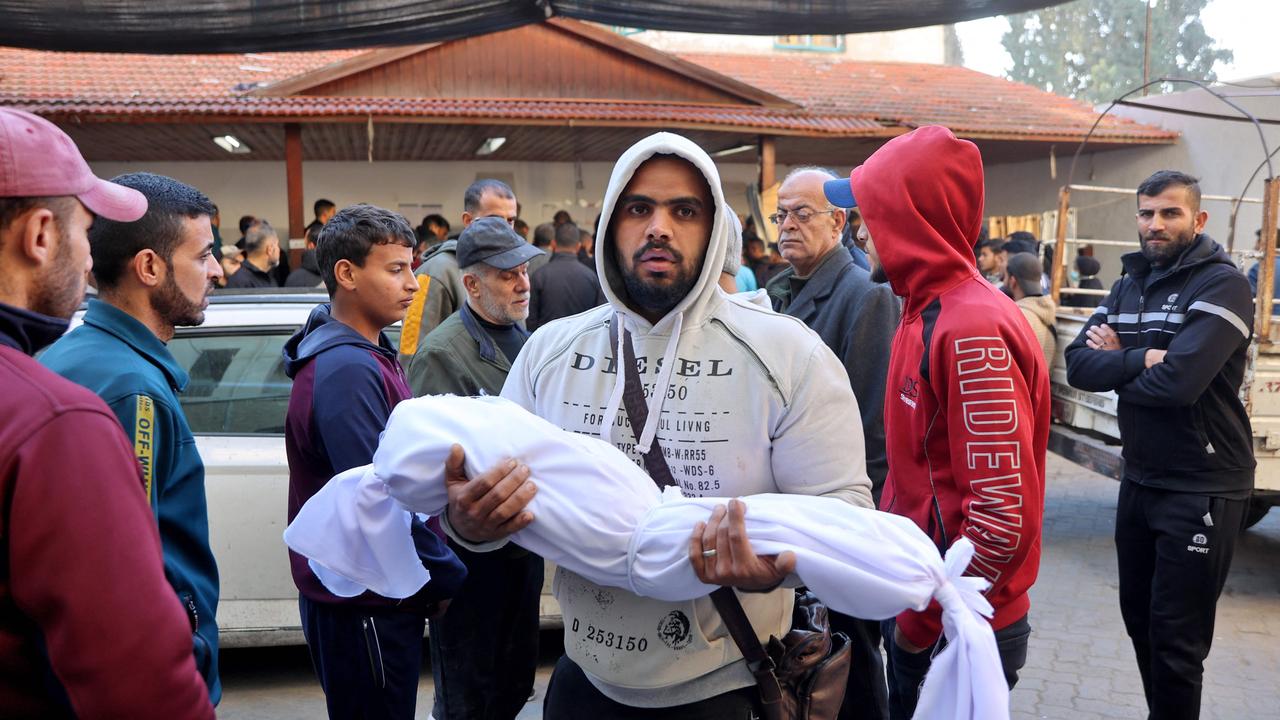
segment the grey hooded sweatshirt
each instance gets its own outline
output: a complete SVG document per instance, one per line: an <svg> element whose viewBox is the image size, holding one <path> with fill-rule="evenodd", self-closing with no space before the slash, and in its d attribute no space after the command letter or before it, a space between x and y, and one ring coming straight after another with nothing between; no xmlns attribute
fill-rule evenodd
<svg viewBox="0 0 1280 720"><path fill-rule="evenodd" d="M660 132L635 144L616 163L603 205L595 261L608 304L543 326L532 336L513 365L502 395L566 430L603 437L640 462L650 443L658 443L684 495L730 497L764 493L792 493L824 496L871 508L859 411L844 368L818 336L798 320L724 292L717 285L733 225L715 165L703 150L682 136ZM597 585L561 569L552 588L563 610L566 652L601 692L622 704L639 707L667 707L691 703L753 684L753 679L708 597L681 603L664 602ZM700 170L709 185L716 209L703 267L694 288L671 312L653 324L629 307L609 228L616 201L638 167L657 153L680 155ZM619 346L611 342L609 324L615 315L631 333L641 382L648 387L648 424L633 429L621 404L624 373L618 371ZM761 640L789 631L794 593L786 587L767 593L739 594Z"/></svg>

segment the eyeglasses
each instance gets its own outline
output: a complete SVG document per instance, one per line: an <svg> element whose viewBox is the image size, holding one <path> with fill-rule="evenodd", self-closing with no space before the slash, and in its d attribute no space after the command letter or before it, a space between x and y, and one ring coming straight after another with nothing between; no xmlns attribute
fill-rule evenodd
<svg viewBox="0 0 1280 720"><path fill-rule="evenodd" d="M807 223L817 215L834 213L837 210L833 209L822 211L816 211L805 208L801 208L796 210L788 211L783 210L769 216L769 220L775 225L782 225L789 216L794 218L798 223L803 224Z"/></svg>

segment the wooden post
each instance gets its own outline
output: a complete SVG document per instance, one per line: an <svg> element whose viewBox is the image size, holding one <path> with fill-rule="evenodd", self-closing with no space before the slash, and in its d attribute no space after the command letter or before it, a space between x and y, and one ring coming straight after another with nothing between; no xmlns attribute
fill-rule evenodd
<svg viewBox="0 0 1280 720"><path fill-rule="evenodd" d="M301 124L288 122L285 126L285 150L288 216L288 235L290 239L304 237L306 226L304 212L302 164L303 160L301 130ZM293 250L290 242L289 256L292 267L300 267L302 250Z"/></svg>
<svg viewBox="0 0 1280 720"><path fill-rule="evenodd" d="M1276 254L1277 215L1280 210L1280 178L1270 178L1264 182L1263 195L1261 237L1263 241L1265 252L1260 262L1257 295L1257 315L1255 323L1255 330L1260 344L1265 347L1271 344L1271 332L1273 305L1273 291L1276 280L1274 271Z"/></svg>
<svg viewBox="0 0 1280 720"><path fill-rule="evenodd" d="M1070 194L1070 186L1063 186L1060 191L1055 242L1055 255L1051 281L1051 296L1055 304L1061 304L1060 291L1063 286L1069 262L1067 248L1068 217Z"/></svg>
<svg viewBox="0 0 1280 720"><path fill-rule="evenodd" d="M762 193L772 186L776 180L775 149L775 138L771 136L759 136L758 146L760 163L760 189Z"/></svg>

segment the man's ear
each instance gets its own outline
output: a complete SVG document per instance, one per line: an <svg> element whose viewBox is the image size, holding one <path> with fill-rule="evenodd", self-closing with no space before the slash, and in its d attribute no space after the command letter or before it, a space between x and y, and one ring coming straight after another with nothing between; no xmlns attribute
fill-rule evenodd
<svg viewBox="0 0 1280 720"><path fill-rule="evenodd" d="M841 235L848 217L847 210L840 208L836 208L832 214L832 217L835 222L835 230L837 235Z"/></svg>
<svg viewBox="0 0 1280 720"><path fill-rule="evenodd" d="M462 215L462 222L464 228L470 225L474 220L475 216L469 212L465 211Z"/></svg>
<svg viewBox="0 0 1280 720"><path fill-rule="evenodd" d="M475 297L479 297L480 293L480 280L475 274L469 273L465 273L462 277L463 284L468 296Z"/></svg>
<svg viewBox="0 0 1280 720"><path fill-rule="evenodd" d="M344 289L348 291L355 291L357 282L355 277L357 266L348 259L340 259L335 264L334 269L334 273L337 284Z"/></svg>
<svg viewBox="0 0 1280 720"><path fill-rule="evenodd" d="M1194 216L1194 229L1196 234L1202 233L1207 222L1208 214L1205 210L1201 210Z"/></svg>
<svg viewBox="0 0 1280 720"><path fill-rule="evenodd" d="M157 287L165 280L168 267L162 258L152 249L145 249L138 252L130 261L126 269L145 287Z"/></svg>
<svg viewBox="0 0 1280 720"><path fill-rule="evenodd" d="M53 211L44 207L38 207L27 214L18 227L19 248L22 256L29 262L38 266L43 266L52 262L55 258L59 233Z"/></svg>

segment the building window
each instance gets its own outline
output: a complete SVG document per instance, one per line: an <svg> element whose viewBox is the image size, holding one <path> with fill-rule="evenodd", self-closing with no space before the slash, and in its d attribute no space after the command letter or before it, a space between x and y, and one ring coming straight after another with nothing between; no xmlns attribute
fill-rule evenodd
<svg viewBox="0 0 1280 720"><path fill-rule="evenodd" d="M840 52L844 50L844 36L840 35L783 35L775 37L774 45L776 49L818 51L823 52Z"/></svg>

